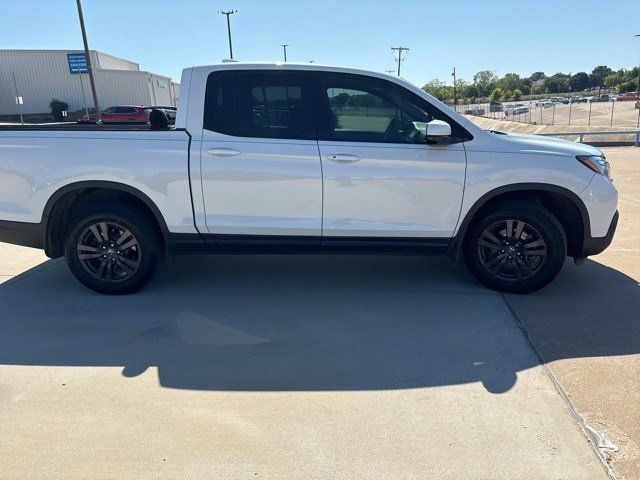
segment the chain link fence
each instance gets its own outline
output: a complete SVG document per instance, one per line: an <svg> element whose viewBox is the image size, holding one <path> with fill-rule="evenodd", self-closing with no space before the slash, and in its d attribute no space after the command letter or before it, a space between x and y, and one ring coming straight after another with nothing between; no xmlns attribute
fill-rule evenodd
<svg viewBox="0 0 640 480"><path fill-rule="evenodd" d="M603 101L595 97L583 97L579 100L569 101L568 98L560 100L551 96L545 99L513 101L515 102L470 104L450 106L460 113L494 119L502 119L511 121L531 124L603 127L640 128L640 113L637 100L618 100L609 98Z"/></svg>

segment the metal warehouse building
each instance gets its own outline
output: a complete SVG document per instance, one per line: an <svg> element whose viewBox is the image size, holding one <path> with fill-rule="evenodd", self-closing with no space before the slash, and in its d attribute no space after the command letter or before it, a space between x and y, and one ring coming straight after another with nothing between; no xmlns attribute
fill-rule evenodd
<svg viewBox="0 0 640 480"><path fill-rule="evenodd" d="M93 103L88 73L71 73L70 58L84 52L76 50L0 50L0 115L14 115L20 113L20 107L23 114L46 114L50 112L49 103L53 97L68 102L70 111L93 107ZM173 83L171 78L141 70L138 63L93 50L90 53L95 74L96 86L101 109L116 105L176 105L179 92L179 84ZM16 97L23 97L17 101Z"/></svg>

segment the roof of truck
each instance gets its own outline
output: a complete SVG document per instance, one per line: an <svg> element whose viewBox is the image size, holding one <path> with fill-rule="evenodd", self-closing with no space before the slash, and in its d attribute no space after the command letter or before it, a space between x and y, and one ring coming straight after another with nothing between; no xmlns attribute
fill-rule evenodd
<svg viewBox="0 0 640 480"><path fill-rule="evenodd" d="M199 69L231 70L248 69L260 69L297 70L320 71L334 72L357 73L391 78L398 80L398 76L393 76L386 73L370 70L362 69L333 65L287 62L224 62L224 63L205 65L197 65L192 68Z"/></svg>

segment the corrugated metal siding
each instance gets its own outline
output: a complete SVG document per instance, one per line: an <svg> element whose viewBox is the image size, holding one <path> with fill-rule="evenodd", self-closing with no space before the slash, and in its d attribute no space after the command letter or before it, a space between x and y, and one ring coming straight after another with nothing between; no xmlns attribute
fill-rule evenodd
<svg viewBox="0 0 640 480"><path fill-rule="evenodd" d="M85 104L80 81L82 81L87 105L92 106L93 104L88 74L69 74L66 54L78 51L67 51L0 50L0 115L17 114L19 111L14 99L16 95L11 72L15 72L18 94L24 98L23 113L30 114L49 113L49 103L53 97L68 102L71 111L84 108ZM149 105L153 103L152 83L159 80L167 85L166 89L156 88L157 104L171 104L170 93L170 78L141 71L121 70L111 70L96 68L95 73L100 105L103 109L111 105L124 104ZM90 51L94 65L99 65L96 51Z"/></svg>

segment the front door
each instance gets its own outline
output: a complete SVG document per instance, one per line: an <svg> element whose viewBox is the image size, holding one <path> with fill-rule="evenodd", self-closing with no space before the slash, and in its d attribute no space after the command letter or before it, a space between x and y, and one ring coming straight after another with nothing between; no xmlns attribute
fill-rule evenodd
<svg viewBox="0 0 640 480"><path fill-rule="evenodd" d="M273 248L310 250L319 249L322 217L322 175L317 143L315 119L311 111L311 90L304 75L284 72L248 70L243 71L211 73L207 83L204 126L201 154L201 169L206 227L225 250L262 251L267 245Z"/></svg>
<svg viewBox="0 0 640 480"><path fill-rule="evenodd" d="M335 236L347 244L350 238L356 243L365 244L369 240L378 245L386 239L392 244L396 241L414 239L445 245L453 234L461 208L466 164L465 152L462 142L445 145L430 143L425 134L425 124L435 118L453 123L446 115L415 94L386 80L347 74L327 74L322 77L320 89L320 103L324 105L324 119L319 124L319 148L323 165L324 191L323 237L328 245Z"/></svg>

